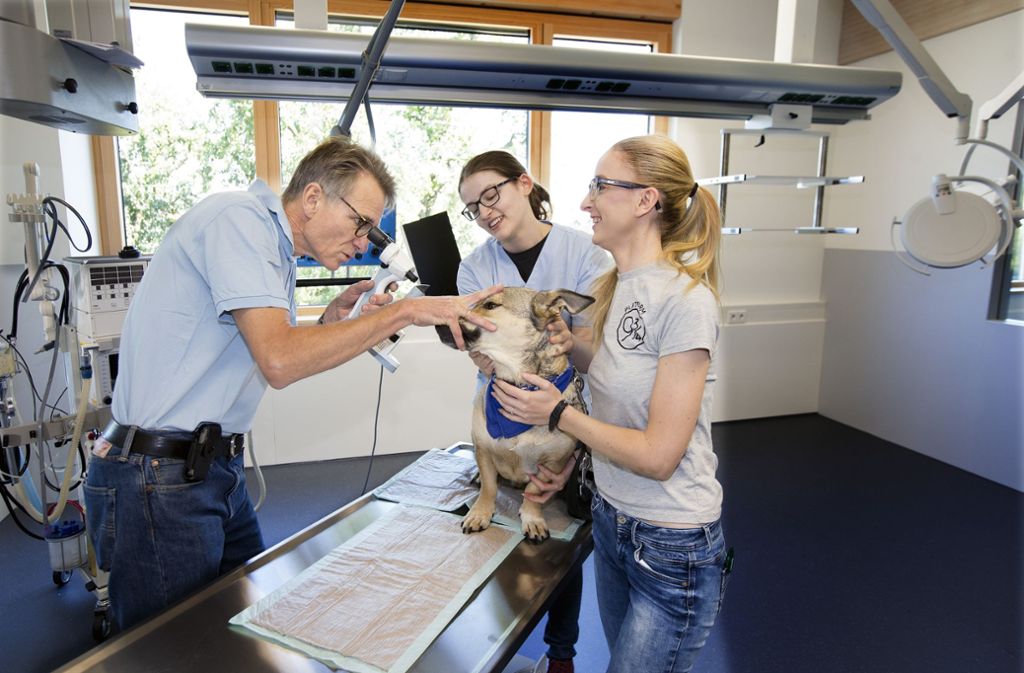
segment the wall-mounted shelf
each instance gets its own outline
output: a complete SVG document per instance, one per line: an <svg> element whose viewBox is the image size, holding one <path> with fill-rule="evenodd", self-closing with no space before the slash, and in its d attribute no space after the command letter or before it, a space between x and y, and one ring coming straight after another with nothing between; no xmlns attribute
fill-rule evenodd
<svg viewBox="0 0 1024 673"><path fill-rule="evenodd" d="M780 186L793 186L799 189L812 188L827 186L853 184L859 184L864 182L864 176L850 176L846 177L826 176L798 176L764 175L735 174L703 179L699 183L705 186L714 185L747 183Z"/></svg>
<svg viewBox="0 0 1024 673"><path fill-rule="evenodd" d="M704 178L697 181L704 186L718 185L718 204L721 212L722 234L735 235L748 232L781 231L803 234L857 234L860 227L823 227L821 222L825 187L838 185L859 184L864 183L864 176L829 176L825 174L829 134L824 132L796 131L789 129L723 129L720 159L720 176ZM816 190L811 227L790 228L758 228L725 226L728 186L742 184L755 184ZM803 176L728 174L731 139L732 135L758 135L764 137L771 134L795 135L818 138L819 144L817 175Z"/></svg>

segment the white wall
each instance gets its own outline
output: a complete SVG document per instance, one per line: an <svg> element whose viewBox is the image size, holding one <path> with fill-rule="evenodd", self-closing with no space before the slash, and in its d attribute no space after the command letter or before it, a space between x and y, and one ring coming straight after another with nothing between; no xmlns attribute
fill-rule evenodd
<svg viewBox="0 0 1024 673"><path fill-rule="evenodd" d="M343 366L296 383L282 390L269 389L261 404L253 427L253 442L259 462L267 464L307 461L369 455L373 444L375 412L381 368L370 355L364 354ZM475 368L466 355L441 344L433 328L409 327L393 354L401 363L395 373L383 372L376 454L389 454L445 447L470 438L470 416L475 388Z"/></svg>
<svg viewBox="0 0 1024 673"><path fill-rule="evenodd" d="M820 302L824 238L772 232L723 237L721 290L724 308L745 308L748 320L742 325L723 324L719 347L721 371L713 412L715 421L801 413L817 411L821 356L824 337L824 305ZM681 18L675 26L677 52L705 56L772 60L776 49L776 1L751 3L740 0L684 0ZM788 229L812 224L813 191L739 184L729 188L725 225ZM763 147L755 148L758 136L733 135L728 172L756 175L814 175L817 169L817 141L809 138L771 137ZM697 178L718 176L722 128L743 128L742 122L678 119L671 121L671 136L686 150ZM837 39L832 33L815 45L815 52L834 53L826 42Z"/></svg>
<svg viewBox="0 0 1024 673"><path fill-rule="evenodd" d="M934 271L931 277L920 276L897 262L889 240L890 222L927 193L931 178L937 172L957 173L965 150L952 142L956 123L943 117L893 52L855 64L904 71L904 88L897 97L878 108L869 124L851 124L838 130L834 156L837 171L862 170L869 176L864 190L845 192L828 204L827 213L832 220L861 226L859 237L830 237L824 265L827 314L820 403L822 414L1018 490L1024 490L1024 326L985 320L993 274L980 266ZM925 41L925 46L954 84L973 99L976 108L1001 90L1024 66L1024 11L1017 12ZM979 150L968 172L996 178L1007 174L1008 161L985 149ZM1008 146L1012 136L1012 114L992 123L988 138Z"/></svg>

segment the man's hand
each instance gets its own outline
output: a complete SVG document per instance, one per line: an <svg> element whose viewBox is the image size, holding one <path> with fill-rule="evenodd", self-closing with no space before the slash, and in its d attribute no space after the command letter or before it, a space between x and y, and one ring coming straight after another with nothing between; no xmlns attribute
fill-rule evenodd
<svg viewBox="0 0 1024 673"><path fill-rule="evenodd" d="M328 323L345 319L361 296L366 292L372 290L374 286L372 280L362 280L348 287L338 295L332 301L327 307L323 315L323 322ZM362 307L361 314L371 313L392 302L394 298L391 293L397 290L397 283L392 282L387 288L385 293L373 295Z"/></svg>
<svg viewBox="0 0 1024 673"><path fill-rule="evenodd" d="M450 329L458 350L466 350L459 320L463 320L488 331L494 331L498 328L494 323L487 319L471 313L471 309L478 303L504 289L500 284L467 295L406 298L401 303L407 307L410 312L408 316L411 323L418 326L447 325Z"/></svg>

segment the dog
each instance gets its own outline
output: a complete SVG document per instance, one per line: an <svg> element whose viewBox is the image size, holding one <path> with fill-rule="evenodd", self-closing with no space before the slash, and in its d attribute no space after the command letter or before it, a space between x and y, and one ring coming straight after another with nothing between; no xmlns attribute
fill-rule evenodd
<svg viewBox="0 0 1024 673"><path fill-rule="evenodd" d="M472 312L493 322L498 328L492 333L467 322L459 321L466 346L470 352L486 355L494 364L494 377L519 386L527 386L521 375L526 371L553 380L560 376L562 384L570 377L562 396L573 407L586 411L577 374L569 369L568 357L549 344L547 325L560 316L563 309L574 315L592 305L594 298L564 289L538 292L527 288L508 288L473 307ZM553 432L543 426L529 426L518 434L508 436L506 427L493 436L496 421L511 423L492 408L492 422L489 430L487 409L490 385L480 387L474 402L471 433L480 476L481 494L462 522L463 533L479 532L489 527L493 515L499 475L517 487L525 486L528 493L540 493L528 477L538 472L538 464L556 473L561 472L577 444L576 438L557 429ZM525 499L520 510L523 534L532 542L539 544L550 536L540 505ZM439 325L438 333L445 344L456 348L450 329Z"/></svg>

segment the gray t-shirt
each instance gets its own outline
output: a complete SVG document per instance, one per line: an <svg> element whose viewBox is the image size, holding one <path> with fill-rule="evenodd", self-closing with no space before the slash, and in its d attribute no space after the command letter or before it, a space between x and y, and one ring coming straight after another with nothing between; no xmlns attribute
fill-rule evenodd
<svg viewBox="0 0 1024 673"><path fill-rule="evenodd" d="M716 521L721 513L722 489L715 477L717 458L713 452L711 434L711 406L716 378L716 351L719 310L712 292L702 284L686 290L692 279L664 263L656 263L620 274L604 327L602 342L589 368L593 405L592 415L601 421L623 427L642 430L647 427L650 397L653 390L659 359L664 356L695 349L706 349L711 356L699 417L684 457L669 480L660 481L639 475L596 453L594 457L595 480L600 494L615 508L635 517L651 521L704 524Z"/></svg>

